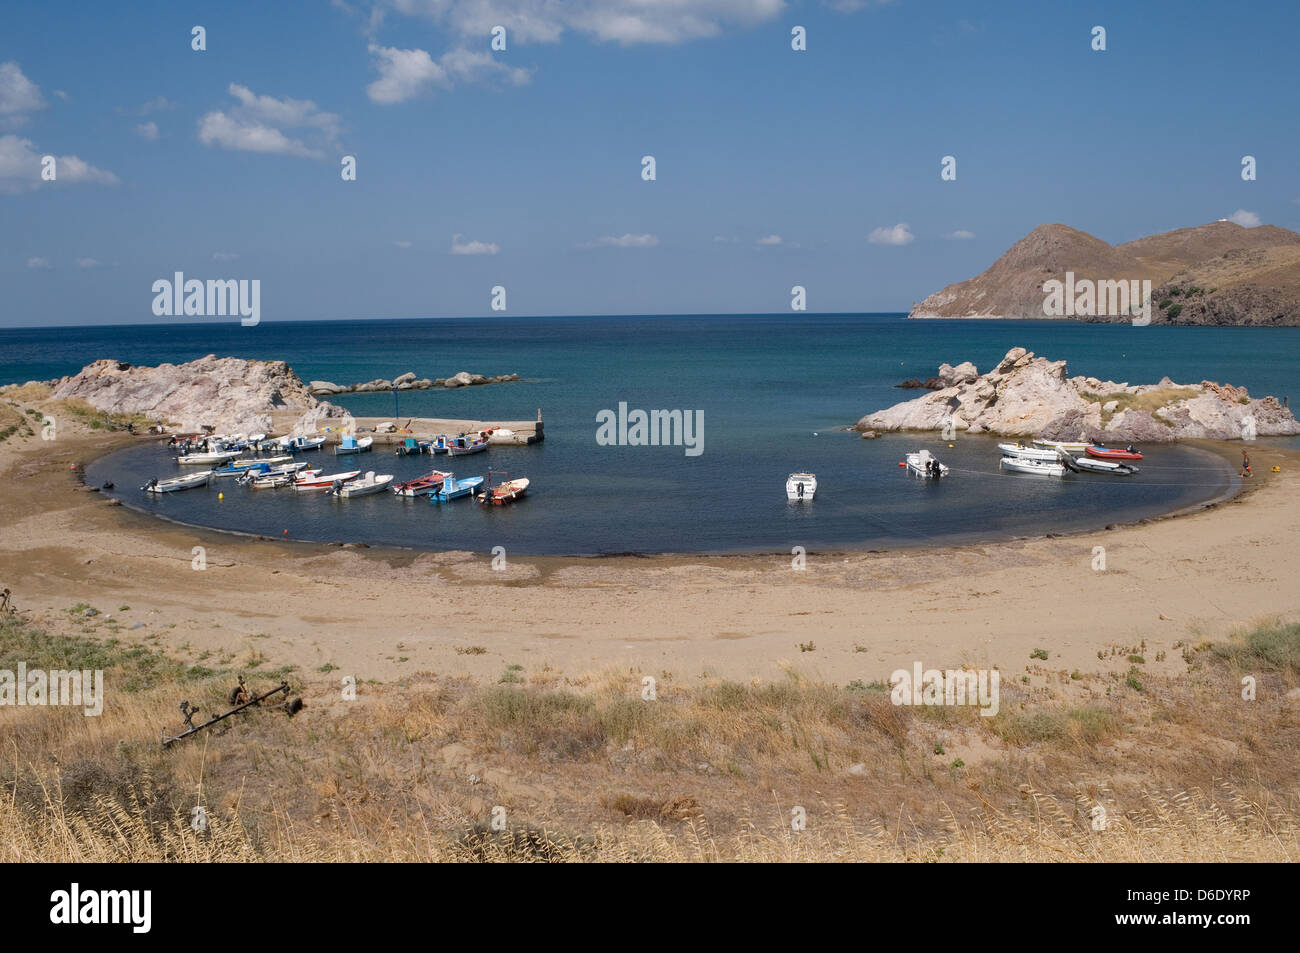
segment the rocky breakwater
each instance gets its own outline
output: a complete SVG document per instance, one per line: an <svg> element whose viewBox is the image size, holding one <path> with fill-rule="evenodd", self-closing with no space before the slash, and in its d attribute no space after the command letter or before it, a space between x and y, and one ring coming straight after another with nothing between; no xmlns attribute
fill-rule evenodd
<svg viewBox="0 0 1300 953"><path fill-rule="evenodd" d="M248 360L210 355L191 362L147 367L107 359L94 362L76 374L51 382L51 400L75 399L108 413L143 414L184 432L199 432L206 428L223 433L254 433L271 431L271 414L298 413L299 417L293 428L294 433L314 432L322 419L346 416L346 411L335 405L318 400L285 362Z"/></svg>
<svg viewBox="0 0 1300 953"><path fill-rule="evenodd" d="M514 373L497 376L486 376L462 371L450 377L437 379L417 378L414 372L408 372L391 380L379 379L351 385L341 385L326 381L311 380L307 386L311 394L318 397L352 393L363 393L389 391L395 388L400 391L440 388L452 388L518 381L520 376Z"/></svg>
<svg viewBox="0 0 1300 953"><path fill-rule="evenodd" d="M997 366L981 376L971 363L941 366L938 377L944 386L920 397L865 416L853 428L859 431L943 430L1101 442L1161 442L1191 438L1228 439L1300 434L1300 425L1290 410L1273 397L1252 398L1245 389L1203 380L1198 384L1177 384L1166 377L1157 384L1135 385L1068 375L1065 361L1050 361L1019 347L1011 349Z"/></svg>

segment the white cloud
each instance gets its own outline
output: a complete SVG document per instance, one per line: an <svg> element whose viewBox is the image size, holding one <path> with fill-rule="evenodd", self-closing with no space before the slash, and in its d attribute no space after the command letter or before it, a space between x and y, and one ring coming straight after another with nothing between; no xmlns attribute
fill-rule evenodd
<svg viewBox="0 0 1300 953"><path fill-rule="evenodd" d="M380 73L379 78L367 86L367 96L377 104L390 105L406 101L433 87L449 89L456 85L501 80L516 85L525 85L532 77L527 70L508 66L487 52L454 49L446 53L435 62L427 51L420 49L401 49L370 44L369 51L374 58L372 65Z"/></svg>
<svg viewBox="0 0 1300 953"><path fill-rule="evenodd" d="M761 246L774 246L781 245L783 240L781 236L776 234L771 234L757 240L757 244Z"/></svg>
<svg viewBox="0 0 1300 953"><path fill-rule="evenodd" d="M893 0L823 0L823 5L837 12L844 13L853 13L872 6L884 6L890 4Z"/></svg>
<svg viewBox="0 0 1300 953"><path fill-rule="evenodd" d="M259 96L246 87L231 82L227 90L240 103L228 111L216 110L208 113L199 120L198 137L204 145L235 151L247 151L310 158L324 158L323 147L336 148L339 131L339 119L337 115L320 110L313 101ZM283 129L306 130L313 145L286 134Z"/></svg>
<svg viewBox="0 0 1300 953"><path fill-rule="evenodd" d="M63 102L67 102L71 101L71 97L64 90L58 89L53 90L53 94Z"/></svg>
<svg viewBox="0 0 1300 953"><path fill-rule="evenodd" d="M410 248L413 244L409 241L394 241L394 246L401 248Z"/></svg>
<svg viewBox="0 0 1300 953"><path fill-rule="evenodd" d="M239 258L239 254L237 253L222 251L213 252L212 259L215 261L232 261Z"/></svg>
<svg viewBox="0 0 1300 953"><path fill-rule="evenodd" d="M1228 220L1246 228L1253 228L1261 225L1261 219L1257 213L1241 209L1239 209L1230 216Z"/></svg>
<svg viewBox="0 0 1300 953"><path fill-rule="evenodd" d="M47 259L39 257L32 257L27 259L26 264L26 268L34 270L48 270L52 268L51 264Z"/></svg>
<svg viewBox="0 0 1300 953"><path fill-rule="evenodd" d="M43 155L35 151L30 140L11 135L0 136L0 192L12 194L42 187L84 183L111 185L119 184L118 178L111 172L99 169L74 156L55 156L55 180L45 181L41 177Z"/></svg>
<svg viewBox="0 0 1300 953"><path fill-rule="evenodd" d="M952 240L966 240L973 239L976 237L974 233L968 230L963 229L959 229L946 234L945 237Z"/></svg>
<svg viewBox="0 0 1300 953"><path fill-rule="evenodd" d="M164 96L159 96L146 102L139 107L138 112L140 116L145 116L152 112L174 108L176 104L168 99Z"/></svg>
<svg viewBox="0 0 1300 953"><path fill-rule="evenodd" d="M82 269L92 269L99 266L99 260L89 257L77 258L77 266Z"/></svg>
<svg viewBox="0 0 1300 953"><path fill-rule="evenodd" d="M462 241L462 235L456 234L453 239L450 253L454 255L496 255L500 249L498 244L478 241Z"/></svg>
<svg viewBox="0 0 1300 953"><path fill-rule="evenodd" d="M880 227L872 231L868 238L868 243L900 246L905 245L914 240L914 236L906 223L900 223L892 227Z"/></svg>
<svg viewBox="0 0 1300 953"><path fill-rule="evenodd" d="M0 64L0 123L15 127L26 122L29 114L45 107L46 103L38 87L25 76L17 63L12 61Z"/></svg>
<svg viewBox="0 0 1300 953"><path fill-rule="evenodd" d="M602 42L674 44L719 35L729 28L746 28L772 21L785 10L785 0L569 0L387 0L386 7L407 15L428 19L465 37L486 38L494 25L505 25L510 42L556 43L567 30L583 34ZM383 17L381 8L372 26Z"/></svg>
<svg viewBox="0 0 1300 953"><path fill-rule="evenodd" d="M136 125L133 130L143 138L150 141L156 141L159 136L159 131L156 123L150 121Z"/></svg>
<svg viewBox="0 0 1300 953"><path fill-rule="evenodd" d="M658 237L652 234L647 233L638 235L630 234L625 234L621 236L602 236L594 242L581 246L585 248L600 247L639 248L656 247L659 243Z"/></svg>

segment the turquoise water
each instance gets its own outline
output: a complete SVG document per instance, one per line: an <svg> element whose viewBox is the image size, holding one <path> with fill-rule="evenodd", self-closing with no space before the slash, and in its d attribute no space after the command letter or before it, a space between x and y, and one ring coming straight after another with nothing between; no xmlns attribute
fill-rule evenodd
<svg viewBox="0 0 1300 953"><path fill-rule="evenodd" d="M0 330L0 383L57 377L104 356L141 364L186 361L208 353L287 361L302 378L349 383L413 371L419 376L520 373L521 383L400 394L400 415L529 420L542 408L547 440L532 447L500 448L456 461L458 477L485 473L490 465L533 480L529 497L515 506L486 512L464 500L443 508L384 496L345 501L279 492L252 493L229 484L147 500L135 488L153 476L174 476L176 467L162 450L148 446L109 456L90 469L92 481L112 480L126 502L182 521L259 534L309 539L486 551L499 544L519 553L714 552L871 548L1061 532L1154 515L1230 491L1236 478L1218 458L1189 447L1151 446L1141 473L1131 479L1079 476L1055 481L998 472L995 439L963 437L952 450L931 437L894 435L870 442L835 429L917 393L894 388L902 378L932 376L940 362L973 361L983 372L1015 345L1069 363L1070 373L1134 382L1214 380L1247 386L1254 395L1296 393L1300 329L1171 328L1032 322L907 321L900 315L778 315L424 320L272 323L242 329L236 322L49 330ZM596 440L597 414L624 401L629 408L703 411L703 453L688 457L682 447L601 446ZM955 471L938 485L910 479L896 465L906 451L928 447ZM374 451L356 465L408 478L448 458L403 458ZM788 472L816 471L821 485L812 505L787 505L783 495ZM339 401L358 416L395 416L392 394L348 396Z"/></svg>

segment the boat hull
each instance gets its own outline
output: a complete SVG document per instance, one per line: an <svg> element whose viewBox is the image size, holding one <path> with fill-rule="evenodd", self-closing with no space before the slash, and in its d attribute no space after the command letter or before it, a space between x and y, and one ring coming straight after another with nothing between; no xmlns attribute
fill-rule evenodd
<svg viewBox="0 0 1300 953"><path fill-rule="evenodd" d="M1060 477L1064 475L1066 468L1062 464L1018 458L1002 457L999 466L1005 470L1039 476L1054 477Z"/></svg>
<svg viewBox="0 0 1300 953"><path fill-rule="evenodd" d="M1093 446L1089 445L1085 450L1088 456L1103 460L1138 461L1143 459L1143 454L1137 451L1132 451Z"/></svg>

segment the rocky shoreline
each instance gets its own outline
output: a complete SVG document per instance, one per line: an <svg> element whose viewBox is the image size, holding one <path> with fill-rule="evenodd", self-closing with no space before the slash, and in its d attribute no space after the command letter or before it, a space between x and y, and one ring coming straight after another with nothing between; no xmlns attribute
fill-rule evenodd
<svg viewBox="0 0 1300 953"><path fill-rule="evenodd" d="M1300 425L1290 410L1274 397L1252 398L1246 389L1208 381L1185 386L1166 378L1155 384L1135 385L1068 375L1065 361L1050 361L1019 347L1011 349L997 366L982 376L971 362L940 366L936 379L941 386L923 396L862 417L852 429L866 433L912 430L981 433L1062 440L1166 442L1183 439L1248 440L1258 436L1300 435Z"/></svg>
<svg viewBox="0 0 1300 953"><path fill-rule="evenodd" d="M434 379L417 378L414 372L407 372L391 380L380 379L349 385L339 385L329 381L314 380L307 383L307 388L313 396L334 396L339 394L381 392L396 389L400 391L442 388L453 388L519 381L520 377L517 373L495 376L488 376L462 371L450 377Z"/></svg>
<svg viewBox="0 0 1300 953"><path fill-rule="evenodd" d="M46 382L29 382L21 387L48 386L50 399L79 401L102 413L144 417L183 432L197 432L205 429L228 433L272 432L274 414L283 422L287 413L295 417L290 434L315 433L327 420L348 417L348 410L321 398L343 394L472 386L521 380L516 373L492 377L462 371L448 378L420 379L411 371L396 378L342 386L326 381L303 382L284 361L248 360L210 355L182 364L164 363L150 368L110 359L95 361L73 375Z"/></svg>

